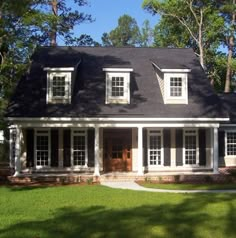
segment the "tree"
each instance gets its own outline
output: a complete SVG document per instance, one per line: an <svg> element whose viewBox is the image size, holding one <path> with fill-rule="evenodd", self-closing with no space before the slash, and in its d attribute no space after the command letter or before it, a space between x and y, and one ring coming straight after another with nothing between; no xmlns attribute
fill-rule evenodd
<svg viewBox="0 0 236 238"><path fill-rule="evenodd" d="M236 1L234 0L225 0L220 3L220 10L225 22L225 30L223 36L223 43L227 48L227 60L226 69L225 84L224 91L226 92L230 92L231 88L231 82L236 70L235 65L236 63L234 59L233 61L233 55L235 51L235 43L236 21Z"/></svg>
<svg viewBox="0 0 236 238"><path fill-rule="evenodd" d="M77 10L72 10L72 8L68 6L68 1L64 0L40 0L41 4L39 5L40 9L46 9L46 11L44 10L48 17L46 19L45 25L49 26L48 32L45 32L50 40L50 45L55 46L57 43L57 36L64 40L66 45L73 43L78 42L78 37L74 37L74 33L73 31L75 26L84 23L91 22L93 21L91 15L82 13ZM83 6L88 4L87 0L74 0L75 9ZM87 36L82 34L79 38L83 41L86 41ZM86 38L82 40L83 35ZM43 28L42 31L43 33Z"/></svg>
<svg viewBox="0 0 236 238"><path fill-rule="evenodd" d="M146 47L150 47L153 46L153 42L154 32L150 25L150 22L147 20L145 20L142 25L142 27L140 33L140 46Z"/></svg>
<svg viewBox="0 0 236 238"><path fill-rule="evenodd" d="M186 40L186 31L189 35L190 41L197 46L196 52L199 56L202 67L206 69L206 62L205 49L210 46L212 42L219 45L219 43L214 39L218 39L218 35L219 35L223 28L223 18L219 16L219 12L218 12L214 1L208 0L168 0L164 1L160 0L144 0L143 5L144 8L149 11L153 14L159 14L166 18L166 22L171 21L175 24L177 21L180 26L177 30L185 29L184 37Z"/></svg>
<svg viewBox="0 0 236 238"><path fill-rule="evenodd" d="M194 43L191 39L189 32L186 30L184 26L180 24L176 21L173 21L173 19L165 16L163 16L158 23L154 28L154 33L153 31L154 39L154 46L157 47L175 47L179 48L190 47L197 48L195 47L194 47Z"/></svg>
<svg viewBox="0 0 236 238"><path fill-rule="evenodd" d="M81 45L96 44L90 36L83 34L79 37L75 37L73 30L75 26L84 22L91 22L92 20L91 15L82 13L67 6L68 2L64 0L14 0L8 1L4 0L0 0L0 87L1 91L0 106L0 117L2 116L8 100L17 81L25 71L30 60L30 57L35 48L39 45L57 45L57 37L60 37L66 44L77 45ZM74 3L79 7L87 4L87 0L74 0Z"/></svg>
<svg viewBox="0 0 236 238"><path fill-rule="evenodd" d="M109 37L109 34L107 33L103 33L102 38L101 36L102 44L103 46L107 47L112 46L112 43Z"/></svg>
<svg viewBox="0 0 236 238"><path fill-rule="evenodd" d="M130 16L125 14L118 19L118 26L113 30L109 33L104 33L102 39L102 44L105 46L119 46L117 47L124 46L135 46L139 44L140 42L140 32L139 28L135 19Z"/></svg>

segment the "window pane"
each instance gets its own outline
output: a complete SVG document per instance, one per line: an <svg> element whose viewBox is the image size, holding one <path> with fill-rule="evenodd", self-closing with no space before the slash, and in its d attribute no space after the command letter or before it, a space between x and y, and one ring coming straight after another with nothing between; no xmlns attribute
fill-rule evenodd
<svg viewBox="0 0 236 238"><path fill-rule="evenodd" d="M227 155L236 155L236 132L227 132Z"/></svg>
<svg viewBox="0 0 236 238"><path fill-rule="evenodd" d="M195 165L197 163L196 156L197 139L196 135L185 135L185 164L190 165Z"/></svg>
<svg viewBox="0 0 236 238"><path fill-rule="evenodd" d="M36 141L37 139L36 148L36 165L39 166L49 166L49 139L48 135L37 135Z"/></svg>
<svg viewBox="0 0 236 238"><path fill-rule="evenodd" d="M59 76L54 76L52 82L52 91L53 97L64 97L65 95L65 77Z"/></svg>
<svg viewBox="0 0 236 238"><path fill-rule="evenodd" d="M73 138L73 160L74 166L83 166L85 165L86 153L86 144L85 135L75 135Z"/></svg>
<svg viewBox="0 0 236 238"><path fill-rule="evenodd" d="M113 139L112 144L111 158L114 159L122 159L123 157L123 142L121 140L117 139Z"/></svg>
<svg viewBox="0 0 236 238"><path fill-rule="evenodd" d="M177 97L183 96L182 95L182 78L180 77L171 77L170 80L170 96Z"/></svg>
<svg viewBox="0 0 236 238"><path fill-rule="evenodd" d="M159 135L150 135L149 140L149 161L150 165L161 165L161 136Z"/></svg>
<svg viewBox="0 0 236 238"><path fill-rule="evenodd" d="M124 95L124 78L122 77L112 77L111 84L112 85L111 92L112 97L123 97Z"/></svg>

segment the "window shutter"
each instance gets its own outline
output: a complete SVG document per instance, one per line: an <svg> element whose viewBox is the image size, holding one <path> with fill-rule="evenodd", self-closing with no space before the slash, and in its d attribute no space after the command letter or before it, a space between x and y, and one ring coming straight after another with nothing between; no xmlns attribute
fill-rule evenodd
<svg viewBox="0 0 236 238"><path fill-rule="evenodd" d="M27 129L26 132L26 148L27 154L26 163L27 167L34 167L34 130L32 129Z"/></svg>
<svg viewBox="0 0 236 238"><path fill-rule="evenodd" d="M225 132L223 131L219 131L218 138L219 147L218 145L219 151L219 155L220 157L224 157L225 155Z"/></svg>
<svg viewBox="0 0 236 238"><path fill-rule="evenodd" d="M181 129L176 129L176 165L178 166L182 166L183 164L183 130Z"/></svg>
<svg viewBox="0 0 236 238"><path fill-rule="evenodd" d="M87 136L87 140L88 156L88 167L93 167L94 165L94 156L95 158L94 149L95 144L94 146L95 134L95 130L93 129L88 129L87 134L88 132Z"/></svg>
<svg viewBox="0 0 236 238"><path fill-rule="evenodd" d="M63 150L64 156L64 167L70 167L71 165L71 131L69 129L65 129L67 130L64 130L63 137L63 142L64 152Z"/></svg>
<svg viewBox="0 0 236 238"><path fill-rule="evenodd" d="M148 137L147 133L147 129L143 129L143 165L146 166L148 165L148 150L147 146L148 148L147 142L148 138L147 135Z"/></svg>
<svg viewBox="0 0 236 238"><path fill-rule="evenodd" d="M206 130L204 129L199 129L199 139L198 137L199 141L199 165L204 166L206 165Z"/></svg>
<svg viewBox="0 0 236 238"><path fill-rule="evenodd" d="M58 154L59 150L58 135L58 130L56 129L52 129L51 132L51 166L54 167L58 167Z"/></svg>
<svg viewBox="0 0 236 238"><path fill-rule="evenodd" d="M164 147L164 166L170 166L171 160L170 162L171 158L170 160L171 155L170 154L171 140L170 129L164 129L163 133Z"/></svg>

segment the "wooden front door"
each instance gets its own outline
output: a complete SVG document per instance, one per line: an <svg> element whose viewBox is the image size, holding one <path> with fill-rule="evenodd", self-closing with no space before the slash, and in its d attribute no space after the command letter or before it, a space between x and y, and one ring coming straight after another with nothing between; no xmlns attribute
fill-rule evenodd
<svg viewBox="0 0 236 238"><path fill-rule="evenodd" d="M132 131L129 129L115 129L111 130L106 129L108 130L104 130L104 169L106 172L111 171L131 171L132 169L132 151L131 147L132 141Z"/></svg>

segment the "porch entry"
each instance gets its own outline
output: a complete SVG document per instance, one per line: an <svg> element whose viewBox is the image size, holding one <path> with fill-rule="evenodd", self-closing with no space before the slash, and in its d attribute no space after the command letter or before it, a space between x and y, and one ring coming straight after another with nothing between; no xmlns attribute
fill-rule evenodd
<svg viewBox="0 0 236 238"><path fill-rule="evenodd" d="M125 171L132 171L132 129L104 129L104 135L103 133L104 143L104 149L103 158L104 170L105 172L118 171L122 172Z"/></svg>

